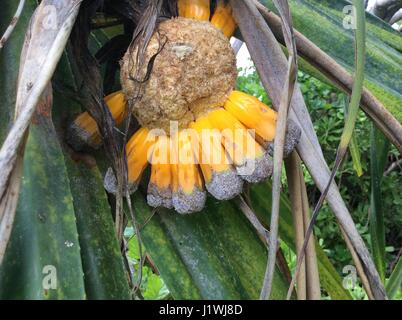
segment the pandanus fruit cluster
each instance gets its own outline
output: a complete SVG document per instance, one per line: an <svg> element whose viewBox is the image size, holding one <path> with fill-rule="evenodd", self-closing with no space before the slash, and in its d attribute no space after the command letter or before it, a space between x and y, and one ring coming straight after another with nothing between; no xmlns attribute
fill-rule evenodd
<svg viewBox="0 0 402 320"><path fill-rule="evenodd" d="M128 49L121 62L121 90L104 97L117 127L121 124L131 109L140 127L129 140L126 146L129 185L132 192L136 190L146 167L150 164L151 170L147 193L148 204L153 207L173 208L179 213L184 214L203 210L208 192L218 200L229 200L242 192L244 182L257 183L269 177L272 172L272 147L275 136L277 113L253 96L235 90L237 74L236 59L229 40L236 28L231 8L225 1L218 1L212 13L209 0L178 0L179 16L163 20L158 26L146 49L144 65L138 66L136 50ZM78 116L71 125L69 131L70 141L76 149L87 145L98 149L102 141L96 122L85 112ZM300 138L300 128L289 121L286 135L285 156L291 152ZM114 192L113 174L110 170L105 176L105 187L110 192ZM152 71L147 77L148 67L152 59ZM148 78L144 83L135 78Z"/></svg>

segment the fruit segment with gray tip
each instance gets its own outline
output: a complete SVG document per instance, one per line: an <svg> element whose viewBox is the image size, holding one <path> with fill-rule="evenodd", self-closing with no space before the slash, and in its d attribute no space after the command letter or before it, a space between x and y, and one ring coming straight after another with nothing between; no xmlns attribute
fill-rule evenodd
<svg viewBox="0 0 402 320"><path fill-rule="evenodd" d="M288 120L287 127L286 131L284 147L284 158L287 158L292 152L295 148L299 142L301 137L301 129L293 120L289 119ZM268 147L269 154L273 157L274 149L274 143L270 143Z"/></svg>
<svg viewBox="0 0 402 320"><path fill-rule="evenodd" d="M243 185L243 181L237 174L235 170L231 170L224 172L213 172L212 178L210 182L206 184L206 188L209 193L215 198L219 200L228 200L233 198L238 195L242 192Z"/></svg>
<svg viewBox="0 0 402 320"><path fill-rule="evenodd" d="M150 206L155 208L159 207L163 207L168 209L172 209L173 208L172 197L172 192L170 188L165 188L161 189L152 183L149 183L148 187L147 196L147 202Z"/></svg>
<svg viewBox="0 0 402 320"><path fill-rule="evenodd" d="M242 179L250 183L258 183L262 181L271 176L273 167L272 157L267 150L261 157L253 159L246 159L244 165L236 167L238 173Z"/></svg>
<svg viewBox="0 0 402 320"><path fill-rule="evenodd" d="M112 168L108 168L104 178L104 187L107 192L116 195L117 191L117 180ZM128 190L130 195L131 194L138 190L138 183L134 184L132 183L128 185ZM125 190L124 193L125 195Z"/></svg>
<svg viewBox="0 0 402 320"><path fill-rule="evenodd" d="M180 190L174 193L172 200L173 206L176 211L181 214L188 214L201 211L204 208L206 200L206 192L195 187L193 191L190 195Z"/></svg>

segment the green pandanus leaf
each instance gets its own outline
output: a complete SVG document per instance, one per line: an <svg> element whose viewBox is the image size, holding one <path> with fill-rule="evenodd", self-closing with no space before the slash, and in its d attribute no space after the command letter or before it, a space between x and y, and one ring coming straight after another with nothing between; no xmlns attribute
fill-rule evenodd
<svg viewBox="0 0 402 320"><path fill-rule="evenodd" d="M65 142L64 135L65 124L79 111L80 107L76 100L71 99L61 90L54 93L54 120L58 129L60 141L69 178L69 182L73 198L73 204L77 221L77 229L79 237L87 298L92 299L130 299L130 294L119 245L115 235L111 209L103 185L103 180L94 158L89 155L81 155L71 150ZM55 82L60 83L60 79L70 88L78 88L72 73L67 55L64 55L54 77Z"/></svg>
<svg viewBox="0 0 402 320"><path fill-rule="evenodd" d="M159 210L152 216L152 210L148 206L140 191L133 197L135 212L139 215L140 225L153 216L142 229L142 238L146 251L159 271L167 286L175 299L191 298L196 299L253 299L258 298L266 261L266 251L253 228L240 211L235 201L220 202L209 197L206 208L202 212L187 216L182 216L172 211L166 210ZM321 248L316 243L320 277L323 287L333 299L351 299L349 293L343 288L341 279ZM257 215L266 226L269 222L266 218L270 202L270 181L262 184L254 186L251 191L251 199ZM279 228L280 238L294 250L292 218L289 200L282 196ZM275 299L283 298L289 284L276 269L274 280L274 287L273 294Z"/></svg>
<svg viewBox="0 0 402 320"><path fill-rule="evenodd" d="M175 299L258 299L266 263L266 249L249 223L233 202L220 202L209 198L205 209L200 213L184 216L168 210L159 210L142 229L142 237L144 245L169 289ZM152 213L139 191L133 198L135 210L139 216L141 225ZM288 283L276 269L274 280L273 299L281 299L285 298Z"/></svg>
<svg viewBox="0 0 402 320"><path fill-rule="evenodd" d="M369 218L370 240L373 257L380 275L383 282L385 282L386 267L385 250L385 237L384 214L382 207L381 186L381 182L386 163L390 145L389 141L385 137L378 129L373 126L371 132L370 142L371 146L370 151L370 174L371 182L370 207Z"/></svg>
<svg viewBox="0 0 402 320"><path fill-rule="evenodd" d="M118 243L115 236L111 211L102 184L102 178L94 162L88 158L79 159L64 145L62 133L64 126L63 122L77 104L59 92L55 93L53 110L58 130L58 134L52 122L49 100L38 106L38 111L31 126L25 152L22 182L18 208L12 234L0 272L0 298L8 299L127 299L131 297ZM13 115L20 52L29 19L36 5L36 1L28 1L16 29L0 55L0 64L5 71L0 75L0 93L3 98L0 102L0 138L3 139ZM10 20L15 9L9 0L0 12L2 26ZM55 78L61 77L67 82L72 80L66 59L61 62Z"/></svg>
<svg viewBox="0 0 402 320"><path fill-rule="evenodd" d="M399 34L383 21L367 13L366 18L367 35L366 40L366 53L365 76L364 84L398 121L402 123L402 44ZM303 34L350 72L354 70L354 38L353 29L345 29L343 25L346 15L351 13L343 10L346 6L350 6L351 2L344 0L335 1L329 0L289 0L295 29ZM265 0L260 2L264 4L270 9L276 11L271 0Z"/></svg>
<svg viewBox="0 0 402 320"><path fill-rule="evenodd" d="M353 164L353 167L358 177L362 176L363 172L360 155L359 146L355 135L354 133L350 141L349 148L349 152L351 156ZM343 109L346 117L347 117L348 111L347 102L348 104L348 99L344 99Z"/></svg>
<svg viewBox="0 0 402 320"><path fill-rule="evenodd" d="M19 201L13 229L4 260L0 270L0 297L4 299L85 299L85 291L81 256L72 196L69 185L69 181L62 152L49 114L37 114L35 122L31 124L29 135L25 151L23 174Z"/></svg>
<svg viewBox="0 0 402 320"><path fill-rule="evenodd" d="M392 272L390 277L386 286L387 294L388 294L390 299L393 299L398 292L402 290L401 288L402 280L402 257L399 257L399 259L393 271Z"/></svg>

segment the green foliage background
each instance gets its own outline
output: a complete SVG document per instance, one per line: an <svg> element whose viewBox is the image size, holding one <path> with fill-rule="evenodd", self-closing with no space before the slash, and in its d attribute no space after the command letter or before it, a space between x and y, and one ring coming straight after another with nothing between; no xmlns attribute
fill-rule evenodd
<svg viewBox="0 0 402 320"><path fill-rule="evenodd" d="M344 93L304 72L299 70L298 80L316 131L325 157L330 167L333 166L337 149L344 124L344 108L347 97ZM349 208L360 233L366 242L370 244L369 221L370 199L370 138L371 122L362 111L360 111L354 134L357 142L363 173L359 178L356 173L351 156L347 156L337 175L337 180L342 195ZM387 244L386 250L387 272L385 276L389 277L390 272L397 260L402 240L402 209L402 195L398 186L402 185L401 167L398 167L382 179L381 192ZM327 205L324 205L319 215L315 229L315 233L320 244L340 274L344 266L352 263L352 259L342 237L335 217ZM239 71L244 75L238 76L237 88L257 97L265 103L270 104L270 100L260 82L259 77L254 68ZM304 170L309 197L311 207L318 199L320 194L306 169ZM392 146L388 158L386 168L400 156L396 148ZM360 290L354 298L362 298L365 294ZM291 267L295 262L293 257L288 256ZM282 183L287 184L284 178Z"/></svg>

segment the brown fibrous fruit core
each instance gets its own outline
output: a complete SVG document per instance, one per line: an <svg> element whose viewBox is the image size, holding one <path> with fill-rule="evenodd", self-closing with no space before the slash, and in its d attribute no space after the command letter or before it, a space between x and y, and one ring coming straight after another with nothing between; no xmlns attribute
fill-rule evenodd
<svg viewBox="0 0 402 320"><path fill-rule="evenodd" d="M178 121L179 128L185 128L198 117L207 113L212 109L222 106L235 85L237 75L236 58L228 40L221 31L216 28L207 21L199 21L178 17L161 22L151 39L145 53L144 62L140 68L136 66L137 51L128 49L121 63L121 84L127 100L132 106L134 115L142 126L151 129L162 129L169 133L170 121ZM149 78L143 83L136 80L142 80L147 73L148 63L156 55ZM137 68L139 76L135 78Z"/></svg>

